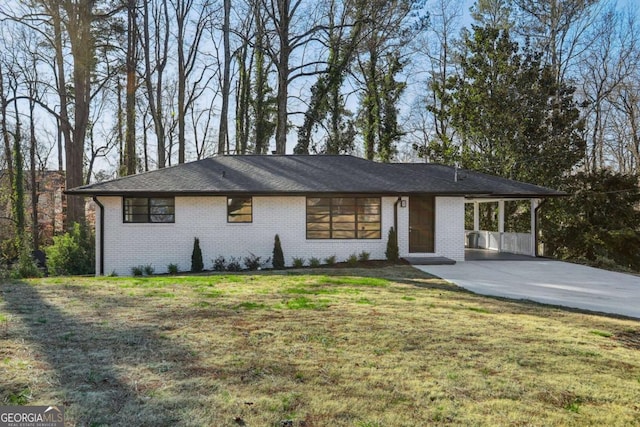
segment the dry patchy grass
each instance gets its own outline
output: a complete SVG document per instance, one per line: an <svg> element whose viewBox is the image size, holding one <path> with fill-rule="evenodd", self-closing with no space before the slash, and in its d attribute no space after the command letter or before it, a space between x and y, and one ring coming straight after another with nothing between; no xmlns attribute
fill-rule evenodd
<svg viewBox="0 0 640 427"><path fill-rule="evenodd" d="M456 288L407 266L372 269L301 270L282 273L136 278L54 278L1 284L0 302L0 404L64 404L69 425L178 426L408 426L436 424L465 425L640 425L640 322L478 296Z"/></svg>

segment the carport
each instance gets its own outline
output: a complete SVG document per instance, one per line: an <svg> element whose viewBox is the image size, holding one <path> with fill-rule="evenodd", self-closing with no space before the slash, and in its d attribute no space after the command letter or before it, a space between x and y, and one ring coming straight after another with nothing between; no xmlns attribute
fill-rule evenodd
<svg viewBox="0 0 640 427"><path fill-rule="evenodd" d="M473 205L473 230L465 229L465 244L469 252L465 252L465 260L472 260L484 257L492 258L491 252L516 254L525 255L533 257L537 256L537 245L536 241L537 231L537 210L540 204L540 198L475 198L466 198L465 205ZM528 233L516 232L505 232L505 202L510 201L524 201L530 202L530 228ZM480 207L481 203L497 203L498 231L482 230L480 226ZM493 259L498 258L493 255Z"/></svg>

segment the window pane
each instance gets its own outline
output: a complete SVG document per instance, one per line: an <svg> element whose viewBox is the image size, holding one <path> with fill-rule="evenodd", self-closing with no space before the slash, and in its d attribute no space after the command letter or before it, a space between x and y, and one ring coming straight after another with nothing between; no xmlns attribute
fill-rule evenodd
<svg viewBox="0 0 640 427"><path fill-rule="evenodd" d="M326 222L326 223L330 222L330 215L328 214L319 214L309 215L308 213L307 217L307 221L308 223L321 222Z"/></svg>
<svg viewBox="0 0 640 427"><path fill-rule="evenodd" d="M333 233L332 238L337 239L346 239L355 238L356 236L355 230L351 231L339 230L335 231L333 231Z"/></svg>
<svg viewBox="0 0 640 427"><path fill-rule="evenodd" d="M238 223L247 222L252 222L252 198L240 197L227 197L227 204L228 222Z"/></svg>
<svg viewBox="0 0 640 427"><path fill-rule="evenodd" d="M308 207L319 206L330 206L331 200L330 198L307 198L307 205Z"/></svg>
<svg viewBox="0 0 640 427"><path fill-rule="evenodd" d="M330 224L328 223L308 223L307 226L307 230L309 231L326 230L330 230Z"/></svg>
<svg viewBox="0 0 640 427"><path fill-rule="evenodd" d="M334 223L332 228L335 230L355 230L356 226L355 222L345 222L343 223Z"/></svg>
<svg viewBox="0 0 640 427"><path fill-rule="evenodd" d="M358 222L375 222L379 223L380 221L380 216L378 215L358 215L357 220L358 218Z"/></svg>
<svg viewBox="0 0 640 427"><path fill-rule="evenodd" d="M308 230L307 233L307 238L310 239L329 239L330 237L330 232L328 231L316 231Z"/></svg>
<svg viewBox="0 0 640 427"><path fill-rule="evenodd" d="M307 198L307 213L306 218L307 238L312 239L381 239L381 199L376 197L365 197L361 198L347 197L336 197L334 198Z"/></svg>
<svg viewBox="0 0 640 427"><path fill-rule="evenodd" d="M378 223L358 223L358 229L361 230L380 230L380 224Z"/></svg>
<svg viewBox="0 0 640 427"><path fill-rule="evenodd" d="M358 238L361 239L380 239L381 237L381 232L379 231L367 231L359 230L358 233Z"/></svg>
<svg viewBox="0 0 640 427"><path fill-rule="evenodd" d="M141 223L148 222L148 198L124 198L124 222Z"/></svg>

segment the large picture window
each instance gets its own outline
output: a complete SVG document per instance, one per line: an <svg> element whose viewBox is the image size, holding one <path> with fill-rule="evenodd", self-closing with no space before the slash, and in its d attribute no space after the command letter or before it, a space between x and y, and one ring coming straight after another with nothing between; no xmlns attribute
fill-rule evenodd
<svg viewBox="0 0 640 427"><path fill-rule="evenodd" d="M252 197L227 197L227 221L230 223L252 223Z"/></svg>
<svg viewBox="0 0 640 427"><path fill-rule="evenodd" d="M125 196L123 206L123 221L126 223L175 223L175 197L138 197L134 198Z"/></svg>
<svg viewBox="0 0 640 427"><path fill-rule="evenodd" d="M307 201L306 220L306 233L308 239L381 239L381 199L377 197L309 197Z"/></svg>

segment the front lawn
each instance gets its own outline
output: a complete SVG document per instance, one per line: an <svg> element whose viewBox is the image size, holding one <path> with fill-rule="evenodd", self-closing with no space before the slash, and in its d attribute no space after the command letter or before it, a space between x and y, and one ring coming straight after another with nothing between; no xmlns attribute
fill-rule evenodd
<svg viewBox="0 0 640 427"><path fill-rule="evenodd" d="M433 424L470 425L640 425L640 322L473 295L407 266L372 269L325 269L253 274L134 278L52 278L0 284L0 405L64 405L69 425L86 426L411 426Z"/></svg>

